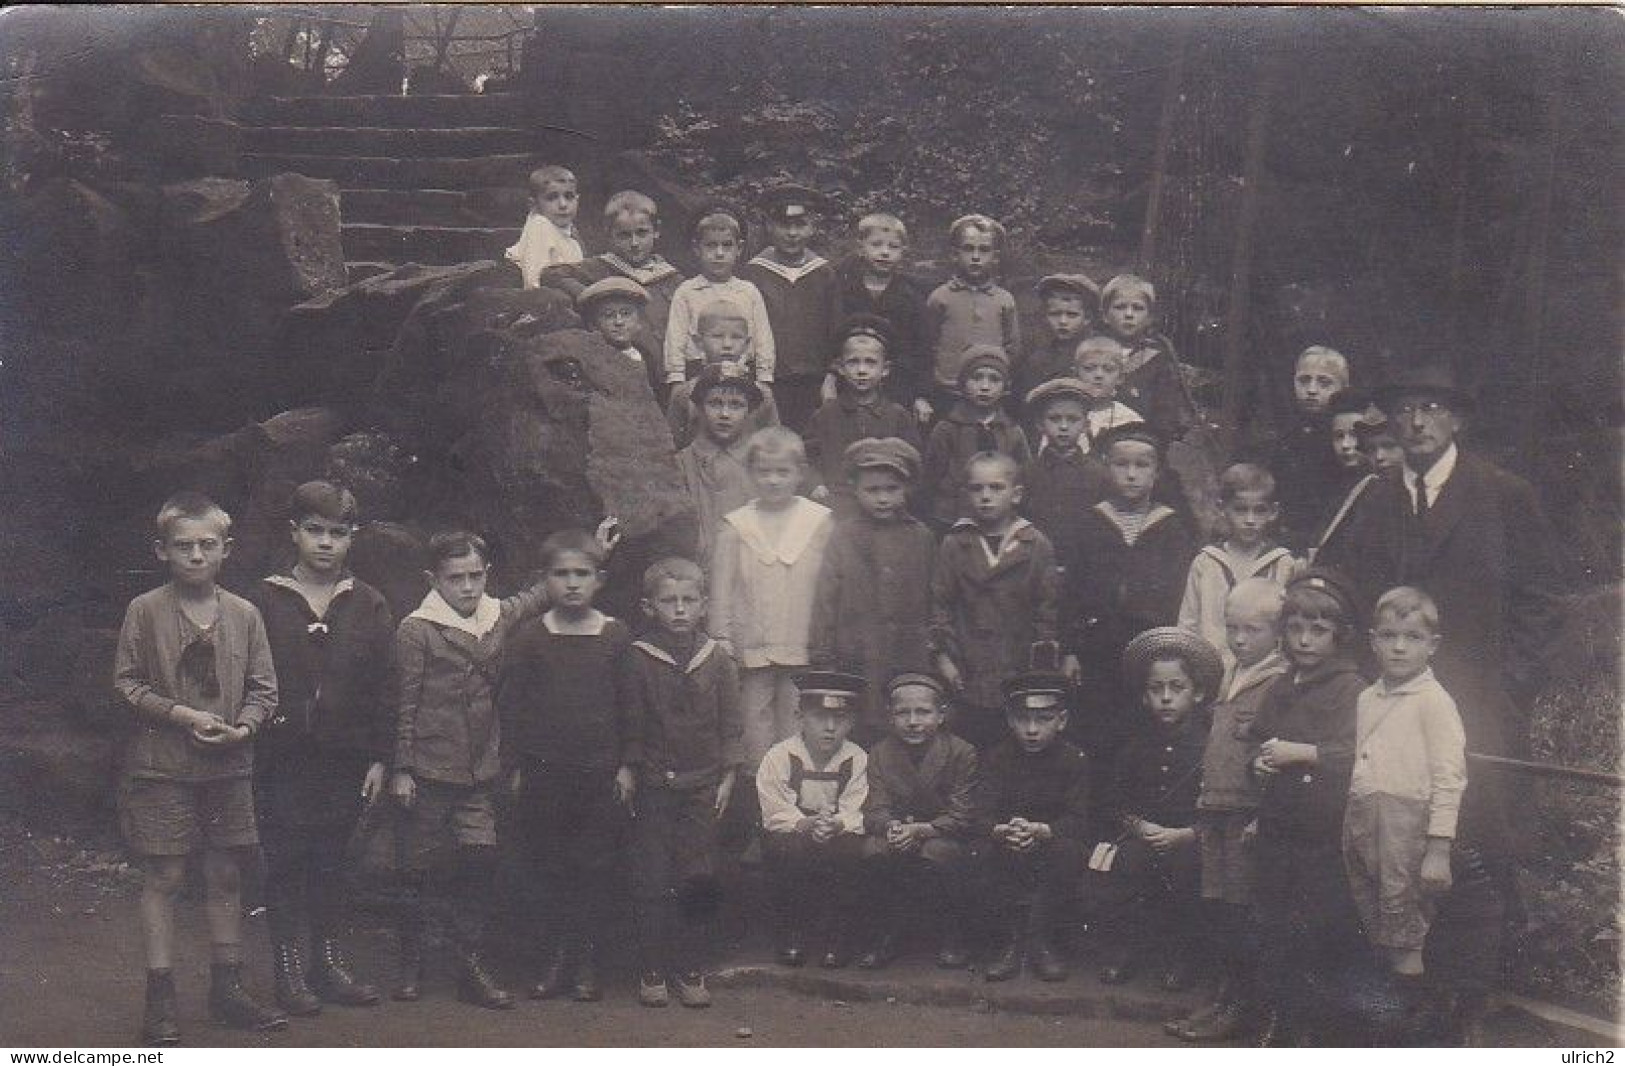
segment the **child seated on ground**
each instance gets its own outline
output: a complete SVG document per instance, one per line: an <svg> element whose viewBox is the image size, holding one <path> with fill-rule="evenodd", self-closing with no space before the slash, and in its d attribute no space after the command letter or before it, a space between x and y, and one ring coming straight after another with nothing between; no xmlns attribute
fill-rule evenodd
<svg viewBox="0 0 1625 1066"><path fill-rule="evenodd" d="M1137 632L1176 623L1188 561L1195 552L1194 537L1178 512L1154 498L1163 463L1163 442L1145 423L1131 423L1108 430L1096 444L1108 467L1108 497L1081 516L1075 556L1066 562L1062 599L1067 649L1064 671L1073 678L1083 678L1083 663L1091 666L1084 697L1084 721L1074 723L1083 744L1096 759L1111 760L1121 742L1140 730L1136 717L1123 712L1137 702L1136 694L1121 684L1117 669L1124 648Z"/></svg>
<svg viewBox="0 0 1625 1066"><path fill-rule="evenodd" d="M1211 1002L1191 1016L1167 1023L1165 1031L1184 1040L1208 1042L1229 1039L1257 1022L1257 934L1252 913L1255 875L1252 841L1260 788L1249 767L1259 751L1248 731L1269 689L1289 668L1280 653L1280 615L1285 595L1283 586L1256 576L1239 581L1226 598L1225 614L1227 645L1232 664L1211 710L1212 721L1203 755L1197 806L1197 824L1203 916L1209 947L1220 977Z"/></svg>
<svg viewBox="0 0 1625 1066"><path fill-rule="evenodd" d="M746 368L740 363L722 362L707 367L695 380L692 397L700 417L700 429L692 441L675 456L696 514L697 538L697 558L710 562L722 518L748 503L755 491L747 466L750 434L746 429L752 415L763 401L763 393Z"/></svg>
<svg viewBox="0 0 1625 1066"><path fill-rule="evenodd" d="M924 491L929 502L931 518L939 532L947 531L965 512L964 479L968 459L982 452L996 452L1009 456L1022 466L1032 457L1025 433L1003 408L1011 375L1005 350L990 346L977 346L964 352L957 379L958 399L932 429L925 450Z"/></svg>
<svg viewBox="0 0 1625 1066"><path fill-rule="evenodd" d="M956 404L963 381L962 366L974 349L996 348L1005 356L1007 381L1009 357L1022 350L1018 315L1014 297L995 281L1007 241L1005 227L994 219L974 213L955 220L949 228L954 257L954 277L929 294L923 319L924 347L931 353L933 392L926 418Z"/></svg>
<svg viewBox="0 0 1625 1066"><path fill-rule="evenodd" d="M514 802L519 847L537 896L529 903L540 975L530 990L531 999L551 999L570 987L577 1001L599 1000L598 949L608 922L603 903L610 891L635 785L631 771L622 766L625 706L616 689L618 667L632 640L626 624L599 611L593 601L603 582L603 550L590 534L568 529L548 536L541 546L542 584L551 608L515 631L504 656L501 693L502 756Z"/></svg>
<svg viewBox="0 0 1625 1066"><path fill-rule="evenodd" d="M529 210L519 240L505 251L505 259L519 267L523 289L539 288L542 272L549 267L579 263L584 256L574 227L579 204L576 176L563 166L550 165L534 169L528 177Z"/></svg>
<svg viewBox="0 0 1625 1066"><path fill-rule="evenodd" d="M1042 981L1062 981L1069 975L1067 965L1053 944L1062 909L1073 898L1086 863L1091 803L1090 761L1083 751L1060 737L1067 724L1067 680L1059 675L1028 673L1009 678L1003 689L1007 737L981 756L981 779L976 810L977 833L982 837L986 898L990 900L998 944L983 973L987 981L1006 981L1019 974L1024 958Z"/></svg>
<svg viewBox="0 0 1625 1066"><path fill-rule="evenodd" d="M1264 462L1276 478L1280 508L1280 534L1283 544L1298 551L1310 546L1321 523L1347 490L1348 475L1331 446L1331 406L1336 395L1349 387L1348 363L1343 355L1329 347L1310 346L1299 355L1294 372L1294 413Z"/></svg>
<svg viewBox="0 0 1625 1066"><path fill-rule="evenodd" d="M1022 357L1015 368L1015 394L1023 398L1043 383L1058 377L1074 375L1078 343L1092 327L1099 304L1099 290L1093 281L1081 274L1055 274L1039 279L1036 291L1043 313L1048 335ZM1027 411L1029 420L1037 416L1034 412Z"/></svg>
<svg viewBox="0 0 1625 1066"><path fill-rule="evenodd" d="M811 493L812 498L831 507L839 520L853 515L857 508L846 476L845 459L848 447L859 440L874 438L898 438L917 449L920 444L916 421L911 413L883 393L882 388L891 371L889 325L882 319L862 314L844 321L837 331L835 369L838 380L838 394L821 405L808 422L805 437L809 461L819 481Z"/></svg>
<svg viewBox="0 0 1625 1066"><path fill-rule="evenodd" d="M753 372L765 395L771 391L776 361L774 337L762 295L755 285L734 275L744 245L745 227L736 211L714 206L701 212L693 226L693 251L701 267L701 274L683 281L674 292L663 345L664 374L667 385L675 385L697 374L706 362L699 343L698 320L701 309L716 299L729 299L744 312L751 349Z"/></svg>
<svg viewBox="0 0 1625 1066"><path fill-rule="evenodd" d="M848 739L864 679L838 672L808 671L796 674L796 732L769 748L755 777L764 844L776 916L777 959L783 966L798 967L806 963L809 930L825 950L819 965L830 969L845 967L849 960L847 923L855 912L856 876L863 843L863 807L868 794L867 755Z"/></svg>
<svg viewBox="0 0 1625 1066"><path fill-rule="evenodd" d="M286 1028L286 1017L250 997L241 984L242 948L241 876L258 843L252 785L253 737L277 711L277 682L262 617L250 603L218 587L217 576L231 548L229 515L210 499L189 491L168 499L157 513L153 552L169 573L165 584L130 601L118 639L114 672L116 692L138 723L124 755L118 802L122 833L144 874L139 910L146 951L146 1003L140 1038L145 1046L173 1046L181 1041L173 964L176 905L185 882L188 855L202 851L205 917L212 949L209 1013L214 1021L239 1029L263 1031Z"/></svg>
<svg viewBox="0 0 1625 1066"><path fill-rule="evenodd" d="M1258 974L1265 1011L1258 1042L1263 1046L1287 1046L1326 1031L1347 1003L1336 983L1362 955L1358 926L1340 849L1356 740L1356 704L1365 684L1354 662L1354 635L1359 624L1357 592L1346 579L1332 570L1310 569L1288 584L1282 614L1283 652L1291 670L1270 688L1245 736L1259 746L1252 768L1262 784L1254 850L1257 875L1255 894L1260 949Z"/></svg>
<svg viewBox="0 0 1625 1066"><path fill-rule="evenodd" d="M813 603L833 525L829 509L796 494L808 471L801 437L785 427L769 427L751 436L747 451L747 467L756 495L750 502L725 516L718 533L711 571L710 634L725 645L741 666L740 701L744 735L743 772L753 774L768 748L794 734L797 697L793 676L809 664L809 642Z"/></svg>
<svg viewBox="0 0 1625 1066"><path fill-rule="evenodd" d="M1182 440L1197 422L1197 412L1171 341L1157 330L1157 299L1152 283L1131 273L1113 277L1100 291L1101 317L1108 333L1125 348L1121 397L1128 406L1140 412L1165 441Z"/></svg>
<svg viewBox="0 0 1625 1066"><path fill-rule="evenodd" d="M927 900L938 946L936 965L949 970L965 967L966 879L977 786L977 754L966 741L940 730L946 718L947 689L935 675L899 672L885 688L892 733L872 747L868 766L869 794L865 807L864 879L868 890L867 912L875 920L870 949L857 961L860 969L882 969L897 957L905 925Z"/></svg>
<svg viewBox="0 0 1625 1066"><path fill-rule="evenodd" d="M706 366L727 363L737 364L749 368L752 364L753 352L750 316L741 305L732 299L719 297L708 301L699 308L695 321L695 342ZM692 379L672 385L666 411L675 444L679 449L686 448L700 430L701 416L694 397L699 375ZM758 382L759 403L753 405L743 428L743 436L748 437L758 429L780 424L778 410L772 393Z"/></svg>
<svg viewBox="0 0 1625 1066"><path fill-rule="evenodd" d="M829 368L832 332L840 318L840 282L829 262L808 247L816 232L816 218L825 200L820 194L796 184L783 184L767 190L761 202L771 243L738 270L740 278L755 285L762 296L773 332L776 354L774 389L787 425L802 433L817 407Z"/></svg>
<svg viewBox="0 0 1625 1066"><path fill-rule="evenodd" d="M1451 850L1461 798L1467 783L1463 726L1455 702L1434 677L1430 664L1441 640L1437 605L1424 591L1401 586L1382 594L1373 611L1370 642L1382 676L1358 696L1354 761L1341 842L1354 900L1369 942L1381 952L1394 980L1400 1003L1414 1013L1419 1009L1424 945L1437 900L1451 885ZM1400 1033L1415 1039L1421 1033Z"/></svg>
<svg viewBox="0 0 1625 1066"><path fill-rule="evenodd" d="M715 641L704 635L705 579L699 567L687 559L665 558L645 572L643 609L650 625L621 662L620 697L624 701L623 762L635 783L631 875L640 957L639 1001L654 1008L669 1003L668 978L675 983L678 1001L685 1007L705 1007L712 1002L703 971L702 925L715 914L721 896L716 877L717 824L730 804L742 755L737 666Z"/></svg>
<svg viewBox="0 0 1625 1066"><path fill-rule="evenodd" d="M1032 668L1035 644L1056 648L1059 577L1051 544L1041 531L1015 512L1022 499L1021 468L1009 455L982 451L966 463L966 504L970 517L961 519L941 542L933 575L929 637L936 670L957 696L952 730L983 751L1003 738L1001 686L1009 678Z"/></svg>
<svg viewBox="0 0 1625 1066"><path fill-rule="evenodd" d="M290 536L297 557L290 569L264 578L252 591L278 669L279 711L256 737L254 787L265 868L265 903L272 940L277 1004L295 1017L318 1014L323 1003L371 1007L381 1000L377 989L353 978L339 940L349 919L350 901L346 848L366 805L383 797L395 700L392 658L395 625L382 594L349 573L346 563L357 524L357 504L353 494L326 481L312 481L295 488L288 510Z"/></svg>
<svg viewBox="0 0 1625 1066"><path fill-rule="evenodd" d="M1151 956L1161 968L1161 987L1172 992L1188 987L1199 935L1199 871L1195 824L1201 764L1207 732L1205 711L1219 687L1224 671L1217 651L1204 640L1178 627L1159 627L1137 635L1124 650L1122 668L1125 688L1139 693L1139 701L1150 727L1128 743L1116 758L1108 801L1118 849L1104 878L1099 879L1115 913L1107 924L1117 929L1117 954L1099 971L1102 983L1122 984Z"/></svg>
<svg viewBox="0 0 1625 1066"><path fill-rule="evenodd" d="M660 233L658 209L654 201L640 192L624 190L611 195L603 210L611 251L572 264L556 266L544 272L542 283L557 286L578 299L581 289L607 279L623 278L639 285L649 297L635 342L649 365L659 368L672 298L682 279L679 271L654 249Z"/></svg>
<svg viewBox="0 0 1625 1066"><path fill-rule="evenodd" d="M1222 539L1216 544L1204 545L1191 562L1178 615L1178 625L1219 649L1225 646L1225 606L1228 593L1241 581L1258 576L1284 586L1296 572L1298 561L1283 547L1273 543L1273 527L1280 513L1275 500L1275 482L1270 472L1254 464L1240 463L1228 467L1220 478L1218 503L1222 522Z"/></svg>
<svg viewBox="0 0 1625 1066"><path fill-rule="evenodd" d="M400 934L401 972L393 997L401 1001L419 1000L425 971L424 951L430 894L444 904L459 965L458 994L462 1000L489 1009L510 1009L516 1004L486 967L481 955L496 864L495 794L501 783L500 726L493 693L513 627L545 605L545 590L536 586L500 601L486 594L490 555L483 537L462 530L434 534L428 546L430 592L398 626L395 652L398 692L391 796L403 810L400 838L403 901Z"/></svg>
<svg viewBox="0 0 1625 1066"><path fill-rule="evenodd" d="M1037 451L1025 468L1025 511L1034 524L1051 540L1060 566L1076 553L1080 517L1105 497L1108 482L1105 463L1087 450L1088 418L1091 399L1085 383L1073 377L1063 376L1050 379L1032 390L1026 397L1026 410L1042 435Z"/></svg>
<svg viewBox="0 0 1625 1066"><path fill-rule="evenodd" d="M840 310L843 316L870 314L885 319L889 325L889 361L891 368L887 381L887 393L910 410L920 424L929 420L932 371L929 353L923 348L922 327L924 296L914 281L901 269L909 240L904 222L892 214L877 213L864 216L857 224L857 252L836 268L840 283Z"/></svg>
<svg viewBox="0 0 1625 1066"><path fill-rule="evenodd" d="M906 510L908 490L920 471L920 454L907 442L897 438L868 439L853 443L845 453L846 474L854 495L856 514L834 525L814 599L809 652L814 665L862 670L867 682L853 736L862 745L888 735L890 710L886 702L886 684L895 672L929 670L930 656L927 628L936 540L928 528Z"/></svg>

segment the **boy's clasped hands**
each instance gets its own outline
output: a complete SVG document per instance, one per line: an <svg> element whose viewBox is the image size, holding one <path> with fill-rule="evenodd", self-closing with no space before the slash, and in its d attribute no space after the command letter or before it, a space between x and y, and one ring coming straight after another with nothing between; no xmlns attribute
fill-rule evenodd
<svg viewBox="0 0 1625 1066"><path fill-rule="evenodd" d="M228 746L247 741L253 732L247 725L232 725L227 723L217 714L201 711L182 704L176 704L170 712L170 718L187 729L195 743L207 746Z"/></svg>
<svg viewBox="0 0 1625 1066"><path fill-rule="evenodd" d="M836 809L832 806L820 811L817 816L806 816L799 820L796 826L796 832L811 837L816 843L825 843L835 838L842 830L842 826L837 817Z"/></svg>
<svg viewBox="0 0 1625 1066"><path fill-rule="evenodd" d="M929 823L921 822L895 820L886 825L885 840L888 847L892 852L900 854L912 854L917 853L925 841L936 835L936 831Z"/></svg>
<svg viewBox="0 0 1625 1066"><path fill-rule="evenodd" d="M1047 823L1031 822L1018 816L1008 822L995 825L991 832L993 838L1009 849L1020 852L1029 851L1037 845L1053 839L1053 831Z"/></svg>

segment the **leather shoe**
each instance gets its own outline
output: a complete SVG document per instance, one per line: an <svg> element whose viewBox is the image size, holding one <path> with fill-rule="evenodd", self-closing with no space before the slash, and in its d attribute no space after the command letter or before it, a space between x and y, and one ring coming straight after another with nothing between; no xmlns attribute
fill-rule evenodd
<svg viewBox="0 0 1625 1066"><path fill-rule="evenodd" d="M512 1009L516 1005L513 996L498 985L494 977L485 968L478 954L470 952L463 957L458 982L458 997L464 1002L488 1009L499 1010Z"/></svg>
<svg viewBox="0 0 1625 1066"><path fill-rule="evenodd" d="M551 999L562 993L567 984L567 954L561 945L554 949L549 956L541 975L529 990L529 998L537 1000Z"/></svg>
<svg viewBox="0 0 1625 1066"><path fill-rule="evenodd" d="M984 970L984 979L990 982L1004 981L1013 978L1019 973L1021 966L1021 952L1019 942L1013 939L1003 946L988 963Z"/></svg>
<svg viewBox="0 0 1625 1066"><path fill-rule="evenodd" d="M1050 943L1040 939L1031 946L1028 960L1036 976L1041 980L1047 982L1058 982L1066 980L1069 975L1069 968Z"/></svg>

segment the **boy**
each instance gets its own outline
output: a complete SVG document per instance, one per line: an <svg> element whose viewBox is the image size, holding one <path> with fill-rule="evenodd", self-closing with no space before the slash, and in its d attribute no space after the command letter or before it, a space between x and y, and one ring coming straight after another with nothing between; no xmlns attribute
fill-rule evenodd
<svg viewBox="0 0 1625 1066"><path fill-rule="evenodd" d="M719 297L707 301L698 308L695 340L707 366L722 363L733 363L749 367L752 347L749 316L742 306L732 299ZM700 427L701 413L694 400L697 378L673 385L665 412L677 447L684 448L693 440ZM760 390L760 402L754 406L743 428L742 436L747 437L758 429L780 424L779 412L773 396L765 388Z"/></svg>
<svg viewBox="0 0 1625 1066"><path fill-rule="evenodd" d="M689 560L668 557L645 572L643 609L651 625L622 660L621 694L625 704L622 760L636 785L632 850L632 889L641 956L639 1002L655 1008L669 1002L668 974L675 980L678 1001L685 1007L706 1007L712 1002L701 968L700 924L713 915L719 898L715 867L716 825L729 806L743 753L736 663L700 627L706 612L705 580L700 568Z"/></svg>
<svg viewBox="0 0 1625 1066"><path fill-rule="evenodd" d="M932 607L929 635L936 671L960 697L953 731L983 751L999 741L1002 734L1000 685L1011 676L1031 668L1035 643L1055 646L1059 580L1052 545L1042 532L1015 512L1023 497L1019 465L1008 455L983 451L966 463L966 495L970 517L960 520L941 543L932 583Z"/></svg>
<svg viewBox="0 0 1625 1066"><path fill-rule="evenodd" d="M964 512L964 475L968 459L982 452L998 452L1009 456L1023 466L1032 456L1024 430L1009 417L1003 406L1009 380L1009 362L1003 350L993 346L977 346L966 351L956 379L959 398L951 410L933 428L926 446L924 487L930 501L931 515L939 530L947 530Z"/></svg>
<svg viewBox="0 0 1625 1066"><path fill-rule="evenodd" d="M817 929L825 951L819 965L832 969L844 967L849 960L844 921L853 911L855 876L863 842L863 806L868 794L867 755L848 738L864 679L836 671L805 671L793 679L798 691L797 733L769 748L755 777L764 834L764 847L777 912L778 962L795 968L805 964L807 929Z"/></svg>
<svg viewBox="0 0 1625 1066"><path fill-rule="evenodd" d="M1194 538L1178 512L1153 498L1162 465L1162 441L1145 423L1133 423L1108 430L1097 443L1108 469L1108 496L1080 518L1075 556L1065 563L1064 627L1069 643L1065 672L1072 677L1082 677L1081 662L1105 667L1090 686L1089 719L1083 723L1086 747L1097 758L1110 758L1124 739L1138 731L1122 710L1134 697L1120 685L1115 668L1128 641L1138 632L1176 622L1187 561L1195 552Z"/></svg>
<svg viewBox="0 0 1625 1066"><path fill-rule="evenodd" d="M1381 475L1387 471L1400 469L1404 466L1405 454L1404 449L1389 420L1379 409L1374 414L1356 425L1355 430L1358 447L1374 474Z"/></svg>
<svg viewBox="0 0 1625 1066"><path fill-rule="evenodd" d="M603 550L589 533L569 530L552 534L541 544L542 586L551 608L515 631L504 654L501 696L503 766L509 769L508 789L515 798L523 854L533 871L540 898L533 912L545 928L542 975L529 991L532 999L550 999L571 985L574 1000L587 1003L601 998L596 947L608 921L603 908L636 782L622 763L625 705L617 688L619 666L633 639L626 625L594 608L593 600L603 583Z"/></svg>
<svg viewBox="0 0 1625 1066"><path fill-rule="evenodd" d="M1034 388L1026 397L1026 408L1042 435L1037 452L1024 471L1026 514L1051 541L1061 566L1075 553L1080 516L1105 498L1108 479L1105 465L1097 455L1091 455L1087 446L1090 397L1087 386L1075 377L1055 377Z"/></svg>
<svg viewBox="0 0 1625 1066"><path fill-rule="evenodd" d="M1016 369L1016 396L1024 396L1048 380L1074 374L1078 343L1092 324L1094 312L1099 303L1099 291L1095 283L1084 275L1056 274L1041 278L1037 285L1037 296L1042 306L1044 318L1049 334L1042 344L1026 354Z"/></svg>
<svg viewBox="0 0 1625 1066"><path fill-rule="evenodd" d="M1338 465L1346 473L1345 486L1351 480L1357 480L1369 470L1369 464L1358 448L1357 425L1373 416L1375 410L1369 395L1363 390L1345 389L1334 395L1329 405L1331 446Z"/></svg>
<svg viewBox="0 0 1625 1066"><path fill-rule="evenodd" d="M1195 425L1198 417L1181 365L1169 339L1156 330L1156 294L1152 283L1131 273L1113 277L1100 291L1101 316L1108 333L1124 347L1122 397L1130 407L1140 412L1165 441L1182 440Z"/></svg>
<svg viewBox="0 0 1625 1066"><path fill-rule="evenodd" d="M1273 525L1279 516L1274 479L1268 471L1254 464L1240 463L1228 467L1220 477L1218 499L1224 533L1219 543L1203 546L1190 565L1176 624L1218 648L1224 646L1226 597L1239 581L1258 576L1284 586L1297 570L1298 562L1285 548L1272 543Z"/></svg>
<svg viewBox="0 0 1625 1066"><path fill-rule="evenodd" d="M1018 975L1024 957L1042 981L1062 981L1069 973L1052 940L1060 909L1070 900L1085 866L1091 797L1090 762L1084 752L1060 737L1067 724L1067 679L1058 675L1031 673L1010 678L1003 687L1007 737L982 756L980 793L976 807L976 825L986 845L984 860L990 897L998 902L995 914L999 947L983 972L987 981L1005 981Z"/></svg>
<svg viewBox="0 0 1625 1066"><path fill-rule="evenodd" d="M745 460L755 494L750 502L723 517L712 558L712 596L708 624L711 635L726 646L741 665L741 711L744 724L745 770L753 774L768 748L793 734L796 705L794 675L810 663L809 643L813 603L834 521L828 509L796 494L807 472L803 442L786 427L769 427L751 436Z"/></svg>
<svg viewBox="0 0 1625 1066"><path fill-rule="evenodd" d="M140 908L147 966L145 1014L139 1037L148 1046L174 1045L181 1041L173 969L175 906L183 886L188 856L202 848L206 916L212 948L210 1011L212 1019L239 1029L263 1031L286 1028L286 1017L252 999L242 987L240 871L258 842L252 787L252 738L277 709L277 683L263 622L253 605L217 586L218 573L231 548L229 515L207 497L186 491L167 500L157 514L153 554L170 571L167 583L130 601L117 644L114 688L136 716L138 727L126 753L119 792L121 829L144 874Z"/></svg>
<svg viewBox="0 0 1625 1066"><path fill-rule="evenodd" d="M582 321L595 330L610 347L632 362L643 368L649 377L652 395L659 396L664 389L663 377L640 343L640 337L645 331L644 310L649 302L649 294L642 286L623 277L613 276L596 281L582 289L576 298L577 311Z"/></svg>
<svg viewBox="0 0 1625 1066"><path fill-rule="evenodd" d="M1373 611L1370 641L1382 676L1358 696L1355 752L1348 804L1343 826L1343 854L1353 894L1368 940L1382 953L1404 1000L1414 1007L1423 970L1423 949L1438 897L1451 886L1451 853L1461 799L1467 783L1463 726L1455 702L1433 675L1430 664L1441 640L1437 605L1427 594L1409 586L1384 592Z"/></svg>
<svg viewBox="0 0 1625 1066"><path fill-rule="evenodd" d="M895 437L857 441L845 451L844 460L856 513L835 525L814 599L809 651L813 664L861 668L868 682L854 733L859 743L872 742L887 734L889 714L885 686L894 672L927 670L930 663L927 625L936 541L929 529L907 511L908 488L918 478L920 455L908 442Z"/></svg>
<svg viewBox="0 0 1625 1066"><path fill-rule="evenodd" d="M319 1013L323 1001L348 1006L375 1006L381 999L376 989L353 979L337 939L347 917L346 848L364 804L382 799L395 695L392 661L395 625L382 594L350 575L345 564L357 525L357 506L353 494L326 481L311 481L294 490L288 511L290 535L297 559L289 570L266 577L253 592L278 672L278 710L256 737L254 785L265 865L266 910L272 935L276 1001L289 1014L303 1017Z"/></svg>
<svg viewBox="0 0 1625 1066"><path fill-rule="evenodd" d="M1109 808L1121 835L1109 878L1117 904L1139 912L1127 916L1118 955L1099 972L1105 984L1125 983L1148 953L1159 952L1163 967L1161 986L1175 992L1189 984L1192 948L1200 927L1197 906L1199 886L1195 823L1200 770L1207 730L1204 711L1217 692L1224 671L1217 651L1201 638L1176 627L1158 627L1137 635L1124 650L1121 670L1127 690L1135 692L1149 728L1121 751L1114 765Z"/></svg>
<svg viewBox="0 0 1625 1066"><path fill-rule="evenodd" d="M790 183L767 190L762 203L771 243L741 268L739 277L757 286L766 307L778 355L772 378L786 424L801 432L818 405L820 391L827 375L831 333L840 317L840 282L829 262L808 248L815 231L815 217L824 200L817 192Z"/></svg>
<svg viewBox="0 0 1625 1066"><path fill-rule="evenodd" d="M1127 354L1122 345L1112 338L1105 336L1092 336L1080 341L1076 349L1074 364L1076 377L1083 385L1087 401L1085 434L1081 445L1088 451L1099 436L1115 425L1145 421L1138 411L1116 399L1123 377L1124 362Z"/></svg>
<svg viewBox="0 0 1625 1066"><path fill-rule="evenodd" d="M518 241L504 252L506 260L518 265L524 290L539 288L542 271L551 266L579 263L584 258L574 225L579 205L576 176L563 166L549 165L532 170L528 180L529 211Z"/></svg>
<svg viewBox="0 0 1625 1066"><path fill-rule="evenodd" d="M1331 435L1331 405L1335 396L1349 386L1348 362L1340 352L1321 346L1310 346L1299 355L1294 372L1294 417L1276 442L1266 465L1274 474L1279 491L1281 539L1289 548L1308 548L1318 528L1348 489L1348 477L1329 443Z"/></svg>
<svg viewBox="0 0 1625 1066"><path fill-rule="evenodd" d="M707 366L695 380L692 396L701 418L700 431L689 445L677 452L677 462L696 512L698 558L710 560L717 531L724 516L748 503L754 493L747 469L748 439L746 428L751 417L764 401L762 391L742 364L725 362Z"/></svg>
<svg viewBox="0 0 1625 1066"><path fill-rule="evenodd" d="M534 587L501 601L486 595L489 551L483 538L467 531L434 534L428 548L430 592L397 629L395 654L399 689L391 794L404 811L401 844L405 902L400 938L401 978L392 996L401 1002L420 999L424 968L423 945L427 912L424 896L431 881L448 903L454 943L459 956L458 998L489 1009L512 1009L514 998L497 984L481 959L489 889L495 873L496 828L493 797L501 775L499 722L493 694L508 639L515 625L545 603L545 591Z"/></svg>
<svg viewBox="0 0 1625 1066"><path fill-rule="evenodd" d="M954 251L955 275L928 296L923 324L925 349L932 354L935 399L929 402L934 411L953 405L957 387L962 381L961 368L972 348L996 347L1003 353L1019 353L1022 349L1015 298L995 281L1006 242L1006 230L998 221L975 213L955 220L950 227L950 242Z"/></svg>
<svg viewBox="0 0 1625 1066"><path fill-rule="evenodd" d="M703 273L680 283L673 295L664 341L663 356L665 379L672 386L697 372L704 364L704 354L699 345L697 324L700 308L717 298L733 300L745 313L755 375L764 392L770 391L776 360L774 337L762 295L755 285L733 274L743 248L745 229L737 214L728 209L717 207L701 212L693 227L693 250Z"/></svg>
<svg viewBox="0 0 1625 1066"><path fill-rule="evenodd" d="M637 346L651 366L659 366L672 297L682 279L678 270L654 250L660 231L658 209L654 201L640 192L625 190L612 195L603 209L611 250L576 264L556 266L544 273L543 280L579 297L580 288L611 278L623 278L639 285L648 296L643 321L637 335Z"/></svg>
<svg viewBox="0 0 1625 1066"><path fill-rule="evenodd" d="M1258 577L1240 580L1226 598L1225 619L1227 646L1233 665L1221 686L1203 754L1197 805L1197 827L1202 900L1220 980L1212 1000L1205 1008L1164 1028L1171 1034L1190 1041L1220 1041L1236 1036L1257 1010L1255 934L1252 912L1255 874L1251 846L1260 788L1249 766L1259 752L1248 731L1270 689L1289 669L1280 652L1280 617L1285 595L1282 585Z"/></svg>
<svg viewBox="0 0 1625 1066"><path fill-rule="evenodd" d="M830 505L839 519L850 516L856 510L843 468L848 446L866 438L900 438L916 448L920 445L914 416L880 391L891 370L889 325L882 319L864 314L844 321L836 332L837 353L835 368L840 382L837 395L820 406L808 423L805 436L808 457L819 479L811 498Z"/></svg>
<svg viewBox="0 0 1625 1066"><path fill-rule="evenodd" d="M908 915L924 903L934 912L929 922L938 930L937 966L946 969L962 969L968 961L964 945L964 927L968 917L965 887L977 787L977 754L966 741L940 730L946 718L947 691L941 681L929 674L908 672L893 676L885 690L892 732L871 749L868 767L869 795L865 805L864 879L872 896L869 910L880 922L871 947L857 962L860 969L882 969L897 957L901 931Z"/></svg>
<svg viewBox="0 0 1625 1066"><path fill-rule="evenodd" d="M843 315L872 314L888 321L891 340L888 348L892 372L888 377L889 394L909 408L922 425L930 418L929 392L932 372L922 345L921 324L924 298L916 283L901 269L909 241L905 224L894 215L881 213L865 215L857 224L858 250L836 269L840 280L840 310Z"/></svg>

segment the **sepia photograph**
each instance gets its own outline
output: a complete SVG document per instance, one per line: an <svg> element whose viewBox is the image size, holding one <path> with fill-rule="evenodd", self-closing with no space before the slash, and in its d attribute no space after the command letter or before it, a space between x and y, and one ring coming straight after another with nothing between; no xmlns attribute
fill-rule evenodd
<svg viewBox="0 0 1625 1066"><path fill-rule="evenodd" d="M108 1048L293 1056L311 1048L930 1048L1299 1049L1612 1048L1622 1045L1621 630L1625 273L1625 22L1616 6L231 4L0 8L0 1044L17 1064Z"/></svg>

